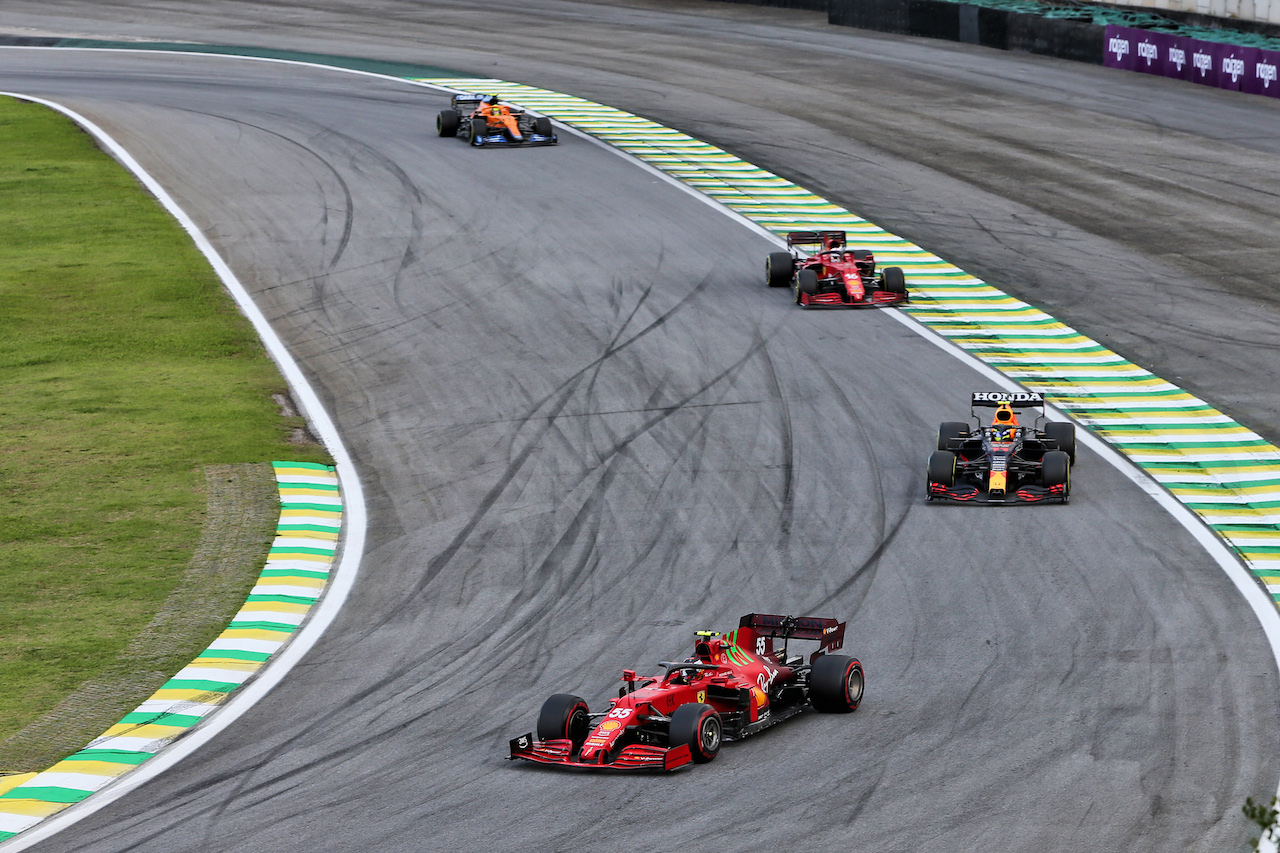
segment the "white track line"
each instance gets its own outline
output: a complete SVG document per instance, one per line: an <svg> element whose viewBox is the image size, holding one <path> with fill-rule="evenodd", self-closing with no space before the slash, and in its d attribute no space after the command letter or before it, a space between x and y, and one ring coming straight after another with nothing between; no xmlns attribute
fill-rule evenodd
<svg viewBox="0 0 1280 853"><path fill-rule="evenodd" d="M276 686L312 647L335 618L354 584L366 538L367 512L359 476L336 427L313 388L239 280L198 227L165 190L121 145L89 119L55 102L23 94L0 92L6 96L37 103L66 115L88 132L147 188L187 231L252 324L287 380L297 400L335 460L345 501L343 554L320 603L311 612L309 620L291 638L286 647L215 712L154 757L83 801L5 842L5 850L23 850L78 822L167 770L227 728Z"/></svg>
<svg viewBox="0 0 1280 853"><path fill-rule="evenodd" d="M1138 486L1187 530L1215 561L1241 593L1257 618L1269 642L1278 671L1280 671L1280 611L1219 536L1149 475L1087 429L1079 431L1079 440ZM786 246L782 238L703 193L638 158L576 128L554 121L555 125L616 155L733 219L750 230L779 246ZM2 49L21 49L62 51L73 50L211 57L277 63L317 68L383 79L442 92L460 91L437 85L383 74L316 63L267 57L238 57L234 55L191 52L104 48L6 47ZM35 834L51 824L59 824L40 835L41 839L86 816L136 786L128 783L148 768L169 758L168 750L142 766L140 770L123 778L119 784L120 794L114 786L95 794L79 806L75 806L7 843L12 844ZM1003 388L1009 390L1024 390L1009 378L903 313L890 309L885 313ZM207 727L212 732L177 757L165 762L146 778L154 776L205 742L250 707L261 695L256 695L242 708L227 715L226 723L217 725L223 714L217 714L208 724L203 723L190 735L181 739L170 750L175 751L201 735ZM215 269L227 269L227 274L242 293L243 289L203 237L157 184L152 190L197 238L197 243L215 263ZM70 111L49 102L20 95L12 96L43 103L69 115L89 128L94 126ZM350 576L341 592L341 599L345 597L358 568L358 564L349 572ZM365 517L363 503L360 505L360 544L363 545ZM1277 844L1264 842L1258 848L1265 853L1277 853ZM303 639L300 635L282 654L283 659ZM287 667L260 693L265 694L287 671ZM243 695L243 692L225 706L229 713ZM1049 405L1049 410L1064 420L1069 419L1060 411ZM337 607L323 620L326 627L336 613ZM344 550L343 562L339 569L339 577L349 558ZM105 140L110 138L95 128L92 132ZM343 448L342 457L349 471L350 463ZM313 636L305 644L304 651L316 642ZM341 447L334 429L334 447ZM274 335L263 319L266 334ZM242 690L248 694L257 681ZM331 589L322 607L333 597ZM139 166L134 174L145 175ZM253 315L261 316L255 306ZM340 455L334 450L335 460ZM331 426L326 415L325 422Z"/></svg>

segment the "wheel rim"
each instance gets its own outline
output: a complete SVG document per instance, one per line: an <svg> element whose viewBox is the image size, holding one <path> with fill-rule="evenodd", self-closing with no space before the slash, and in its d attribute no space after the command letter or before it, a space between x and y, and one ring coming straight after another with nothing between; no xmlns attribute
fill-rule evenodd
<svg viewBox="0 0 1280 853"><path fill-rule="evenodd" d="M700 739L703 753L709 755L714 753L718 750L721 739L721 729L719 721L715 716L709 716L704 720Z"/></svg>
<svg viewBox="0 0 1280 853"><path fill-rule="evenodd" d="M846 683L846 692L848 701L851 706L855 706L860 703L864 687L864 681L862 672L860 668L854 667L849 674Z"/></svg>

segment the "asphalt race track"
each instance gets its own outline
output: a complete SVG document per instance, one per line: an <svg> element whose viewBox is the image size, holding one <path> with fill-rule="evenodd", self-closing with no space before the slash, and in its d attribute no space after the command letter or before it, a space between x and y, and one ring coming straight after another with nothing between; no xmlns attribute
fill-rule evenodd
<svg viewBox="0 0 1280 853"><path fill-rule="evenodd" d="M1271 652L1244 601L1196 543L1119 472L1082 450L1070 506L992 510L924 504L923 467L937 422L964 414L968 392L989 383L882 312L802 312L760 283L767 241L617 156L568 134L558 149L477 152L430 129L444 96L395 81L225 58L0 50L0 88L57 99L104 126L152 171L214 240L309 374L346 437L370 499L370 536L361 576L338 622L289 678L233 727L177 768L43 844L40 850L396 851L798 846L876 850L1232 850L1244 846L1243 798L1274 793L1280 773L1280 686ZM1152 179L1151 145L1171 144L1203 173L1175 192L1198 193L1247 157L1274 165L1275 134L1223 141L1223 115L1257 116L1250 132L1277 124L1277 105L1076 65L824 28L811 16L715 4L535 4L557 27L466 4L396 5L401 17L356 21L340 3L312 14L281 7L178 3L131 16L115 5L19 3L0 12L0 25L87 35L177 37L419 61L556 88L648 114L734 150L851 206L996 283L1052 309L1099 339L1275 435L1275 387L1249 395L1237 361L1276 304L1264 277L1277 266L1268 172L1249 176L1249 209L1217 199L1210 224L1179 236L1186 254L1212 230L1232 273L1209 300L1193 267L1116 200L1112 227L1081 228L1105 196L1049 214L1026 205L1018 175L998 174L1000 157L1054 160L1063 187ZM848 647L868 668L868 699L851 717L806 716L724 751L714 764L667 777L581 776L507 764L506 739L530 730L544 696L566 690L601 704L619 671L684 653L695 628L727 628L752 609L848 617ZM970 147L977 120L922 137L925 107L905 102L893 145L789 115L808 74L848 78L831 95L853 114L907 95L907 71L883 72L917 53L939 56L928 97L963 114L962 98L1015 103L989 150ZM1097 105L1093 160L1053 153L1062 99L1103 84L1113 104L1154 91L1176 105L1121 119ZM1203 335L1164 344L1155 331L1183 323L1177 301L1204 301ZM524 23L539 51L484 50L484 34ZM878 47L882 74L837 67L839 52ZM715 115L748 74L777 81ZM1151 271L1157 264L1177 281L1148 312ZM1037 104L1026 91L1031 72L1064 80ZM758 29L794 19L774 50L760 47ZM833 48L799 57L784 45L805 39ZM1104 157L1120 132L1134 139L1130 153ZM628 54L602 44L625 23ZM1231 218L1254 229L1227 240ZM1004 246L976 265L974 247Z"/></svg>

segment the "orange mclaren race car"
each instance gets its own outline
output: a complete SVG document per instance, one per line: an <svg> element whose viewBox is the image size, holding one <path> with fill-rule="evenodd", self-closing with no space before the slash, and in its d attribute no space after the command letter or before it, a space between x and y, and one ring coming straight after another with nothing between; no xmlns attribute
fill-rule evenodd
<svg viewBox="0 0 1280 853"><path fill-rule="evenodd" d="M808 307L871 307L904 303L910 301L902 268L889 267L877 274L874 254L869 249L853 249L847 246L846 231L803 231L788 233L787 238L788 251L770 253L766 265L766 281L769 287L791 286L796 304Z"/></svg>
<svg viewBox="0 0 1280 853"><path fill-rule="evenodd" d="M585 700L570 694L554 694L542 705L537 724L537 737L531 732L510 741L510 758L574 769L662 771L714 760L724 740L742 739L809 709L831 713L848 713L859 707L865 687L861 664L854 658L831 653L843 646L846 623L827 618L750 614L742 617L738 628L725 635L710 631L698 632L694 655L683 661L658 663L667 671L663 675L641 676L629 669L621 673L625 685L604 712L591 713ZM790 652L790 641L816 641L819 647L807 657Z"/></svg>
<svg viewBox="0 0 1280 853"><path fill-rule="evenodd" d="M558 140L549 118L530 116L521 108L503 103L498 95L460 94L452 97L450 108L439 112L437 119L437 130L440 137L457 137L459 133L474 146L539 146L555 144Z"/></svg>
<svg viewBox="0 0 1280 853"><path fill-rule="evenodd" d="M944 499L982 503L1038 502L1048 500L1067 503L1070 492L1070 471L1076 456L1075 427L1074 423L1044 421L1044 400L1037 392L973 392L971 410L976 429L964 422L945 422L940 425L936 450L931 454L928 464L927 500ZM1017 410L1033 407L1042 409L1031 428L1021 425ZM976 408L995 408L990 425L982 426Z"/></svg>

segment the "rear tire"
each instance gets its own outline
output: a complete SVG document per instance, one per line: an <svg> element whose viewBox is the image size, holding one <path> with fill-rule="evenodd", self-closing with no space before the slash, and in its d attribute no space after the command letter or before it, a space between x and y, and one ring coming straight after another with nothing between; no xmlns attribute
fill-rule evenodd
<svg viewBox="0 0 1280 853"><path fill-rule="evenodd" d="M589 711L586 702L578 696L567 694L555 694L544 702L538 718L537 731L539 740L568 739L572 741L575 753L580 748L590 732Z"/></svg>
<svg viewBox="0 0 1280 853"><path fill-rule="evenodd" d="M483 138L487 132L487 121L482 118L473 118L469 120L468 131L468 140L472 145L479 146L484 144Z"/></svg>
<svg viewBox="0 0 1280 853"><path fill-rule="evenodd" d="M1075 424L1068 422L1050 422L1045 424L1044 432L1047 438L1055 442L1058 449L1066 453L1072 466L1076 459L1076 445Z"/></svg>
<svg viewBox="0 0 1280 853"><path fill-rule="evenodd" d="M793 259L790 253L784 252L769 253L766 263L766 282L769 287L784 287L790 284L794 273L793 266Z"/></svg>
<svg viewBox="0 0 1280 853"><path fill-rule="evenodd" d="M813 664L809 678L809 697L813 708L824 713L848 713L857 709L862 699L865 687L865 679L860 662L851 657L827 654L819 657Z"/></svg>
<svg viewBox="0 0 1280 853"><path fill-rule="evenodd" d="M883 290L897 294L906 294L905 276L901 268L895 267L888 267L883 270L882 277Z"/></svg>
<svg viewBox="0 0 1280 853"><path fill-rule="evenodd" d="M954 487L957 457L955 453L944 450L938 450L931 453L928 463L928 481L930 485L938 484L948 488Z"/></svg>
<svg viewBox="0 0 1280 853"><path fill-rule="evenodd" d="M669 746L674 747L689 745L692 758L695 763L707 763L713 760L719 752L723 739L723 725L720 716L711 705L698 703L691 703L680 706L672 715L669 730Z"/></svg>
<svg viewBox="0 0 1280 853"><path fill-rule="evenodd" d="M937 445L937 450L948 450L948 440L960 438L968 435L969 429L969 425L964 422L944 422L939 426Z"/></svg>
<svg viewBox="0 0 1280 853"><path fill-rule="evenodd" d="M459 128L460 122L460 114L455 110L450 109L441 111L438 115L436 124L439 137L455 137Z"/></svg>
<svg viewBox="0 0 1280 853"><path fill-rule="evenodd" d="M1070 459L1066 452L1059 450L1051 450L1044 454L1042 464L1042 478L1043 484L1046 488L1058 485L1064 485L1064 496L1070 493Z"/></svg>

